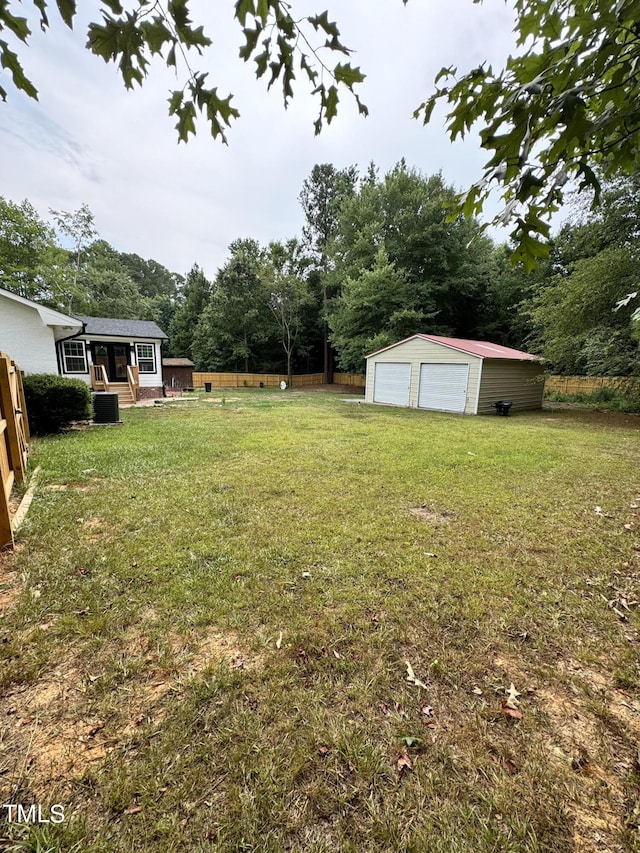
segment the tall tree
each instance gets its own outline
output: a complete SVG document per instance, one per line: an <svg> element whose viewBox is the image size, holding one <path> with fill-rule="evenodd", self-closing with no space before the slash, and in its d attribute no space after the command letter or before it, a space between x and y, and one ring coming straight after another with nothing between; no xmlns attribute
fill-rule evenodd
<svg viewBox="0 0 640 853"><path fill-rule="evenodd" d="M337 351L340 367L345 371L359 373L364 371L366 355L395 341L424 330L426 322L437 314L435 303L416 307L415 294L405 272L396 268L395 264L390 261L384 246L380 246L371 269L362 269L358 275L346 279L341 294L336 300L330 319L332 338Z"/></svg>
<svg viewBox="0 0 640 853"><path fill-rule="evenodd" d="M282 345L286 358L287 382L291 386L293 358L300 341L300 336L305 324L306 311L313 301L310 293L308 281L305 277L305 269L308 265L308 260L303 254L297 241L293 239L288 241L285 245L275 242L269 245L263 269L263 274L267 291L268 304L274 316L279 329Z"/></svg>
<svg viewBox="0 0 640 853"><path fill-rule="evenodd" d="M73 250L71 256L73 260L73 268L71 294L76 290L84 252L98 235L95 225L94 216L87 204L82 204L78 211L72 212L50 210L59 231L72 241Z"/></svg>
<svg viewBox="0 0 640 853"><path fill-rule="evenodd" d="M602 204L595 212L579 208L573 221L566 223L554 240L547 270L529 302L530 313L535 325L533 336L534 345L543 353L555 370L566 373L623 375L640 372L639 324L630 295L638 290L637 270L640 264L640 171L628 177L605 181Z"/></svg>
<svg viewBox="0 0 640 853"><path fill-rule="evenodd" d="M193 342L193 352L196 365L203 369L216 370L243 370L246 374L252 369L260 369L264 361L264 346L270 341L272 350L276 328L268 304L268 293L263 277L263 252L256 240L242 239L233 242L230 246L230 258L217 274L208 303L198 323Z"/></svg>
<svg viewBox="0 0 640 853"><path fill-rule="evenodd" d="M343 203L333 247L337 278L358 280L364 271L373 269L377 262L379 249L383 246L390 263L404 276L409 287L404 289L406 307L428 319L421 331L469 337L477 336L491 274L492 242L481 235L478 223L458 217L454 222L448 220L448 206L455 195L454 188L445 184L440 174L426 177L402 161L380 179L373 167L361 183L357 193Z"/></svg>
<svg viewBox="0 0 640 853"><path fill-rule="evenodd" d="M305 217L305 223L303 227L303 237L306 246L314 259L317 273L315 279L318 283L321 296L323 336L323 380L325 384L331 382L332 372L332 356L329 337L328 315L329 311L329 301L332 295L329 275L332 265L330 254L331 243L337 231L341 207L347 198L353 195L357 179L357 172L354 166L338 171L332 164L317 164L313 168L310 176L304 182L299 198Z"/></svg>
<svg viewBox="0 0 640 853"><path fill-rule="evenodd" d="M78 272L76 294L74 304L74 313L92 316L127 319L152 319L151 300L142 295L121 260L120 253L103 240L97 240L84 252L85 258Z"/></svg>
<svg viewBox="0 0 640 853"><path fill-rule="evenodd" d="M175 313L169 333L171 353L176 357L184 357L195 358L193 350L193 343L195 330L208 303L211 293L211 284L197 264L195 264L187 276L181 296L181 301Z"/></svg>
<svg viewBox="0 0 640 853"><path fill-rule="evenodd" d="M64 281L64 271L67 255L57 244L53 228L43 221L33 206L26 200L18 204L0 197L0 286L26 298L49 302L53 307L62 308L61 297Z"/></svg>

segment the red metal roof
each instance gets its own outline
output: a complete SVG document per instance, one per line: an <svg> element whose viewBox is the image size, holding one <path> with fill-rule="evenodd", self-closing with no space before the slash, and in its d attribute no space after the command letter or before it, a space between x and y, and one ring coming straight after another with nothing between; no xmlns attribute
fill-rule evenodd
<svg viewBox="0 0 640 853"><path fill-rule="evenodd" d="M488 342L484 342L431 335L421 334L417 336L462 351L484 358L497 358L517 360L529 360L536 361L540 359L537 356L517 350Z"/></svg>
<svg viewBox="0 0 640 853"><path fill-rule="evenodd" d="M506 359L515 360L540 361L541 359L537 356L493 343L424 334L417 334L372 353L368 357L377 354L414 338L424 339L444 346L482 358Z"/></svg>

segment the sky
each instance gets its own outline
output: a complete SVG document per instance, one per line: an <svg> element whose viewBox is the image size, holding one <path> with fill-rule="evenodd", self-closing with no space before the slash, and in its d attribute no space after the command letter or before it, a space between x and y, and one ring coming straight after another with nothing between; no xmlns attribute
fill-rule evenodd
<svg viewBox="0 0 640 853"><path fill-rule="evenodd" d="M485 61L501 68L514 45L512 12L502 0L409 0L406 6L399 0L291 0L294 18L327 10L340 29L342 42L354 50L350 61L368 75L358 91L369 109L369 118L361 117L345 90L336 119L316 138L313 127L319 106L299 74L293 100L285 112L280 91L255 78L252 65L237 57L245 38L233 17L234 1L191 0L193 22L202 23L213 44L201 58L194 54L192 66L207 71L221 94L231 93L241 116L228 131L228 146L212 138L204 121L187 144L179 142L167 101L170 91L183 85L184 72L177 78L158 59L143 87L127 92L116 69L85 49L87 22L100 19L97 2L85 2L72 32L59 20L54 3L50 10L51 28L42 34L36 26L27 48L18 50L25 71L39 91L38 103L15 90L2 71L0 78L9 95L6 103L0 102L0 195L16 203L28 198L42 217L50 221L49 209L72 211L87 203L94 215L98 234L116 249L156 260L174 272L186 274L196 262L210 278L226 261L231 241L252 236L262 244L299 235L304 221L298 196L315 163L333 163L338 169L355 164L362 174L372 160L383 174L402 158L428 176L441 170L445 180L461 190L480 178L487 154L480 149L476 134L451 145L444 127L444 111L436 112L427 128L411 114L433 91L433 79L442 66L456 66L461 74ZM495 214L498 203L486 213Z"/></svg>

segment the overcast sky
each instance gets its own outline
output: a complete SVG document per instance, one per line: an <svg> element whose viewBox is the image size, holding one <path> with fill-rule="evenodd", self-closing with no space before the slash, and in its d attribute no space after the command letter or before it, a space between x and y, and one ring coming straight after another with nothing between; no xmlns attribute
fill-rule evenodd
<svg viewBox="0 0 640 853"><path fill-rule="evenodd" d="M72 211L88 203L100 235L117 249L157 260L171 270L184 274L197 262L211 278L226 259L230 241L251 236L263 243L300 234L303 219L298 199L302 184L316 163L331 162L339 168L354 164L363 172L371 160L384 172L402 158L428 175L441 170L446 181L462 189L479 178L486 153L480 150L476 136L452 146L445 132L443 113L436 114L427 128L411 117L414 109L432 92L434 77L442 66L456 65L461 73L486 60L501 67L514 45L512 12L502 0L410 0L406 6L399 0L292 0L294 17L329 9L329 18L338 22L343 42L356 51L350 61L368 74L359 91L371 114L362 119L345 92L336 120L316 138L312 127L318 108L299 75L294 101L285 113L279 91L266 92L264 80L256 81L252 66L237 58L243 35L233 16L234 0L192 2L192 17L214 41L203 58L193 57L193 67L209 71L221 94L232 93L241 115L228 132L229 146L212 139L204 122L196 139L178 144L174 121L167 113L167 93L180 85L159 60L142 89L126 92L115 68L84 49L91 4L87 2L73 32L67 30L51 7L52 27L45 35L36 30L21 56L25 70L39 91L39 103L25 97L5 81L9 102L0 105L0 195L18 203L27 197L45 219L50 208Z"/></svg>

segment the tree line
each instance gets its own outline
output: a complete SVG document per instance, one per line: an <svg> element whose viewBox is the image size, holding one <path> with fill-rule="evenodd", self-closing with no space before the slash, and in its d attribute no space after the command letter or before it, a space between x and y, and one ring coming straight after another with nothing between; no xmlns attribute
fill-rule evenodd
<svg viewBox="0 0 640 853"><path fill-rule="evenodd" d="M571 374L628 375L640 373L640 326L628 295L637 289L638 250L640 237L640 174L605 180L601 205L595 211L576 201L572 215L551 239L549 256L531 273L513 259L513 245L494 243L478 220L451 214L457 191L438 174L427 176L401 161L383 175L372 163L362 175L355 167L340 169L331 164L317 164L302 186L299 198L304 218L301 235L264 245L248 237L232 241L226 261L211 279L197 263L184 277L135 254L119 252L97 236L91 211L84 205L74 213L51 211L52 223L44 222L27 200L19 205L0 198L0 285L69 313L154 320L170 336L165 355L191 357L198 370L245 372L322 372L328 382L334 369L362 373L366 354L417 332L490 341L544 355L552 371Z"/></svg>

